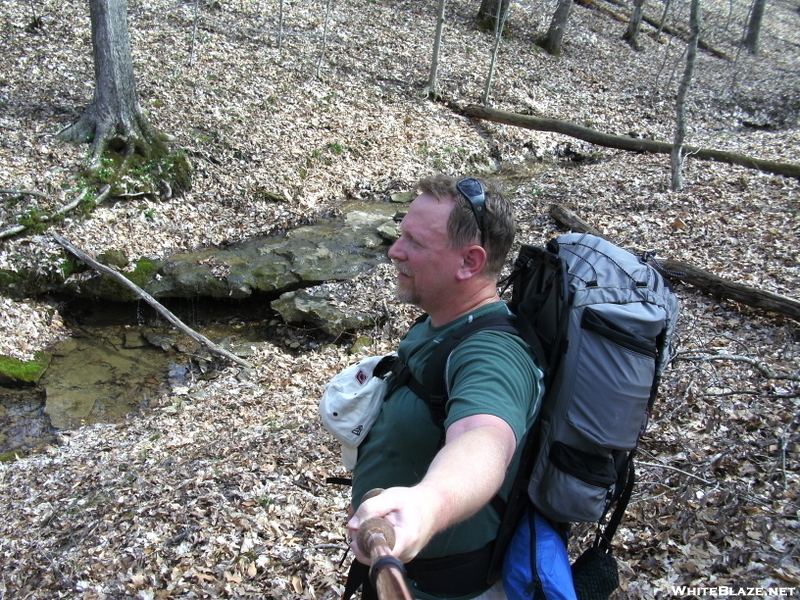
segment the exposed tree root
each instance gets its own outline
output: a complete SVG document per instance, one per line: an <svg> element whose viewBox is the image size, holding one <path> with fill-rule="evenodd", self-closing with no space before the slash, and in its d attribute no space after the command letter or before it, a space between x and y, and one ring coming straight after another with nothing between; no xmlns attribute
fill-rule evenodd
<svg viewBox="0 0 800 600"><path fill-rule="evenodd" d="M80 118L56 135L61 141L91 144L91 152L87 167L88 171L93 174L99 172L103 165L103 158L109 150L129 158L135 153L148 160L160 155L167 154L168 150L161 136L148 122L145 116L137 111L133 111L131 115L113 116L108 111L93 103ZM125 175L124 170L119 176Z"/></svg>
<svg viewBox="0 0 800 600"><path fill-rule="evenodd" d="M120 107L113 104L94 102L80 118L60 132L57 137L62 141L90 144L90 153L84 174L92 183L107 183L113 186L125 177L135 165L141 165L142 174L158 180L158 187L168 190L171 197L173 190L177 193L191 188L191 168L185 156L178 150L169 147L167 141L168 137L152 126L137 104L131 107Z"/></svg>
<svg viewBox="0 0 800 600"><path fill-rule="evenodd" d="M89 188L84 188L84 190L71 202L63 206L53 213L49 215L43 215L39 217L39 222L46 223L51 221L63 215L76 208L86 197L89 192ZM4 239L25 231L29 228L29 225L18 224L0 232L0 239ZM106 185L101 188L100 192L92 201L92 206L96 206L104 201L110 195L111 189L111 185ZM29 192L28 193L43 197L47 197L45 194ZM0 193L11 191L9 190L0 190Z"/></svg>
<svg viewBox="0 0 800 600"><path fill-rule="evenodd" d="M181 152L168 148L166 137L150 125L142 113L134 118L115 119L99 116L101 112L93 104L83 116L59 133L57 137L63 141L91 144L91 153L84 173L85 185L82 192L73 200L52 213L37 216L34 223L20 223L0 231L0 240L25 232L32 227L49 223L78 207L92 190L101 190L87 205L93 208L111 196L136 196L149 193L159 194L163 199L191 188L191 167L187 159ZM148 179L155 184L150 191L122 191L116 186L137 164L141 170L131 179L143 182ZM27 195L48 198L47 194L33 190L11 189L0 189L0 194Z"/></svg>

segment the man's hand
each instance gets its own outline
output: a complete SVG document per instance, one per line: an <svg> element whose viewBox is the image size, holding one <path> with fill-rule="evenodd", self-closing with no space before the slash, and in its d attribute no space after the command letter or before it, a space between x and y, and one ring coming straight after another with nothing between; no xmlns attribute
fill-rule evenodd
<svg viewBox="0 0 800 600"><path fill-rule="evenodd" d="M514 433L505 421L490 415L477 415L459 420L448 428L445 445L436 456L422 482L411 488L395 487L363 502L348 524L353 540L361 522L371 517L384 517L394 526L397 539L392 554L405 563L414 558L438 532L473 515L491 500L502 484L506 469L513 456L516 445ZM369 558L361 553L354 540L351 544L359 561L368 564Z"/></svg>
<svg viewBox="0 0 800 600"><path fill-rule="evenodd" d="M412 488L400 487L390 488L362 503L355 515L348 523L352 538L351 547L355 552L359 561L369 565L369 557L364 555L356 546L356 533L360 524L368 518L379 516L388 520L395 529L396 541L392 554L404 563L410 561L427 543L437 530L433 521L433 499L425 490L417 486Z"/></svg>

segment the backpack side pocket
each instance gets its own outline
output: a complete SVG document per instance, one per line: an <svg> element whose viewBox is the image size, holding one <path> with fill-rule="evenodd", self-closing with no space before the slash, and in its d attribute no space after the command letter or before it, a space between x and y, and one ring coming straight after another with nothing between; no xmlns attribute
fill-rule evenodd
<svg viewBox="0 0 800 600"><path fill-rule="evenodd" d="M539 475L531 480L528 490L529 496L543 513L558 521L581 522L591 522L599 519L607 507L610 490L618 480L614 462L610 454L603 456L579 450L556 440L551 446L546 459L539 466L542 470Z"/></svg>
<svg viewBox="0 0 800 600"><path fill-rule="evenodd" d="M601 312L588 307L583 312L579 345L575 358L576 364L581 366L574 371L573 395L566 416L567 420L591 442L603 448L629 450L636 446L642 426L646 420L647 406L655 375L656 363L656 344L632 330L624 330L604 317Z"/></svg>

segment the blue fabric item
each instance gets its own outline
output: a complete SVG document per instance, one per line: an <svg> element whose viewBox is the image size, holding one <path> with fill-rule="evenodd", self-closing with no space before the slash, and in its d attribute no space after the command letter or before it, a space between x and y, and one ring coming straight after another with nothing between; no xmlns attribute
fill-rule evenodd
<svg viewBox="0 0 800 600"><path fill-rule="evenodd" d="M577 600L572 577L565 539L548 520L529 507L521 519L505 555L503 567L503 583L505 592L509 600Z"/></svg>

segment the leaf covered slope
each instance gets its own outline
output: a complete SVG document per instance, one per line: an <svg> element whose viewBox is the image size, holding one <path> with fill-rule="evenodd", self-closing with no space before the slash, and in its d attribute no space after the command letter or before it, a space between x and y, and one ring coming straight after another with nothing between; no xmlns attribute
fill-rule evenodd
<svg viewBox="0 0 800 600"><path fill-rule="evenodd" d="M498 171L518 211L519 242L540 244L558 232L548 216L548 204L562 202L624 247L658 252L750 285L793 297L800 286L798 181L742 168L688 159L683 192L670 193L666 157L604 150L554 134L472 121L422 97L433 41L435 2L333 2L325 40L325 4L308 0L285 3L280 47L277 5L256 1L183 2L144 0L129 3L132 44L140 97L157 128L174 136L195 167L192 190L166 200L130 191L95 208L90 219L71 213L51 226L92 255L119 250L130 260L283 231L336 210L347 197L384 200L430 172L483 173ZM219 378L168 391L147 411L118 424L101 424L62 434L61 444L0 467L4 514L0 524L0 591L9 598L335 598L342 589L345 492L324 484L325 476L341 474L335 442L320 426L315 409L324 383L353 359L342 345L298 352L290 341L273 340L247 359L256 366L248 378L231 366ZM641 455L640 482L618 538L623 584L618 599L671 596L673 585L796 587L800 579L798 544L798 323L709 297L682 285L678 356L667 372ZM606 12L575 5L561 57L549 57L534 42L546 29L555 3L513 3L490 97L494 108L569 121L609 133L672 140L675 88L682 72L683 41L664 33L657 43L645 26L638 53L620 39L625 27ZM0 189L40 191L46 196L6 193L0 197L0 230L57 210L80 194L79 168L86 149L58 143L54 134L78 117L93 93L89 22L85 0L35 3L42 27L33 27L30 3L0 3L3 48L0 82ZM690 96L688 144L800 163L797 121L800 13L788 2L775 2L765 17L760 56L752 57L738 48L749 2L704 2L703 38L731 60L701 51ZM478 5L449 2L439 76L443 98L462 104L479 103L494 41L471 24ZM369 353L386 352L395 345L414 312L392 300L392 269L383 266L355 281L325 288L340 303L380 314ZM58 308L41 301L0 299L0 353L26 360L65 332ZM61 247L34 228L0 244L0 270L47 273L64 268ZM670 14L684 23L688 3L678 3ZM664 8L657 2L646 9L656 17Z"/></svg>

